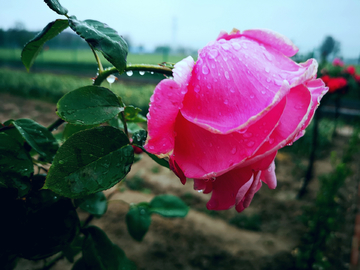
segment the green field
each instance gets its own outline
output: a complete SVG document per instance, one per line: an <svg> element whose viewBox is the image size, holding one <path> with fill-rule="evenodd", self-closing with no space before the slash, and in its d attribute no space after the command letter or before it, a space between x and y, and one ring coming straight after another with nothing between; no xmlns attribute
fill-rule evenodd
<svg viewBox="0 0 360 270"><path fill-rule="evenodd" d="M39 55L35 63L66 63L89 64L96 63L93 53L90 49L86 50L50 50L43 50ZM160 54L129 54L127 60L128 63L137 64L143 63L150 64L157 64L165 61L175 63L188 56L186 55L168 55L168 56ZM19 61L21 58L21 49L8 49L0 48L0 61ZM104 66L111 66L103 57L100 52L99 54L101 59Z"/></svg>

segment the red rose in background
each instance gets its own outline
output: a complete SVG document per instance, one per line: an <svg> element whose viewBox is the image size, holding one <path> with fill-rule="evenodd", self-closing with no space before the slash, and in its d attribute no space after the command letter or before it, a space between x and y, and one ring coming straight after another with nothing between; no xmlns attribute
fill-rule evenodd
<svg viewBox="0 0 360 270"><path fill-rule="evenodd" d="M326 75L322 77L321 78L329 89L329 93L334 93L334 92L347 86L347 81L345 78L341 77L339 77L333 78L327 75Z"/></svg>
<svg viewBox="0 0 360 270"><path fill-rule="evenodd" d="M333 66L338 66L343 67L344 66L344 62L339 58L335 58L333 61Z"/></svg>
<svg viewBox="0 0 360 270"><path fill-rule="evenodd" d="M355 75L356 70L354 66L349 66L345 69L345 73L346 72L351 75Z"/></svg>

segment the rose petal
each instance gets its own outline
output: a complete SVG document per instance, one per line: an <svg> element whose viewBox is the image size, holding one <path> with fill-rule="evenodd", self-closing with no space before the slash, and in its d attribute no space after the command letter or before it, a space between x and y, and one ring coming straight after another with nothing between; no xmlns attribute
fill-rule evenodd
<svg viewBox="0 0 360 270"><path fill-rule="evenodd" d="M174 70L173 69L174 80L170 79L162 80L156 87L154 93L151 98L150 107L148 115L148 138L146 143L144 146L147 151L156 154L164 154L170 152L174 147L174 123L180 108L181 108L184 96L187 90L186 85L190 77L194 62L192 58L188 57L176 64Z"/></svg>
<svg viewBox="0 0 360 270"><path fill-rule="evenodd" d="M263 144L265 140L276 126L282 114L286 104L286 97L271 110L255 123L245 130L241 130L228 134L218 134L212 133L188 121L179 114L176 120L175 131L177 135L175 141L174 155L177 162L188 178L198 178L207 179L214 176L218 176L232 169L249 156L250 156Z"/></svg>
<svg viewBox="0 0 360 270"><path fill-rule="evenodd" d="M226 134L245 127L255 121L279 102L283 96L287 95L291 87L301 83L316 75L317 62L312 60L302 64L298 64L271 47L244 36L229 40L221 39L203 48L194 67L188 87L188 91L183 102L182 114L187 120L207 129L212 132Z"/></svg>
<svg viewBox="0 0 360 270"><path fill-rule="evenodd" d="M235 205L236 199L237 194L240 188L246 184L246 183L251 181L253 173L251 169L247 168L242 168L233 170L221 176L216 178L216 180L212 183L213 187L212 194L211 198L207 204L207 208L210 210L225 210L230 208Z"/></svg>
<svg viewBox="0 0 360 270"><path fill-rule="evenodd" d="M194 190L202 191L205 194L207 194L211 192L213 188L213 182L209 180L199 179L194 179Z"/></svg>
<svg viewBox="0 0 360 270"><path fill-rule="evenodd" d="M284 36L278 33L271 30L265 29L255 29L253 30L247 30L242 33L243 36L246 36L257 40L262 43L267 44L285 55L289 57L293 56L298 52L298 48L293 44L291 40Z"/></svg>
<svg viewBox="0 0 360 270"><path fill-rule="evenodd" d="M261 171L261 175L260 177L261 181L262 181L267 184L270 189L275 189L277 185L277 180L275 172L275 164L274 160L273 160L270 166L266 169Z"/></svg>
<svg viewBox="0 0 360 270"><path fill-rule="evenodd" d="M256 159L261 159L271 153L283 147L294 139L297 133L299 133L306 121L310 113L313 108L311 102L311 95L309 89L303 85L299 85L299 86L292 88L287 98L287 103L283 114L280 120L278 126L274 130L270 136L268 141L264 143L256 153Z"/></svg>
<svg viewBox="0 0 360 270"><path fill-rule="evenodd" d="M236 196L236 205L235 210L236 208L237 212L241 212L250 205L251 202L256 192L261 188L260 173L261 172L256 172L254 176L253 175L253 180L251 184L248 189L244 187L243 189L240 189Z"/></svg>

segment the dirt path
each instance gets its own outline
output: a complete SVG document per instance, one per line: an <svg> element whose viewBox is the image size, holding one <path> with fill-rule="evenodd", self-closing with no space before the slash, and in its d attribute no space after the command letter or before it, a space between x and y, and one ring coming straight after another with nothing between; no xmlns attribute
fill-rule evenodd
<svg viewBox="0 0 360 270"><path fill-rule="evenodd" d="M145 156L137 163L133 165L126 181L133 182L139 181L138 190L129 190L124 181L106 193L119 190L111 199L107 213L100 219L93 220L93 224L98 226L105 230L111 240L122 248L130 259L136 262L139 269L153 270L160 269L182 269L191 270L200 269L215 270L222 269L226 270L239 269L268 269L294 269L295 261L293 255L302 235L306 228L297 220L302 213L302 207L311 203L315 196L318 188L318 181L312 181L310 191L304 200L299 201L295 199L301 184L300 178L294 171L296 167L290 155L284 152L278 154L276 161L277 169L278 187L274 190L269 190L265 184L256 195L250 207L239 215L234 209L218 212L208 211L205 207L210 195L194 192L191 179L184 187L171 171L155 164L152 160ZM154 215L149 231L142 242L138 243L129 236L125 224L125 217L129 205L118 200L133 203L151 200L153 196L166 193L177 195L190 205L191 209L187 217L183 219L167 219ZM56 119L55 108L54 104L33 100L27 100L22 98L0 93L0 121L4 121L10 118L30 118L46 126ZM332 172L330 157L316 162L315 167L315 175ZM15 270L34 269L42 266L42 262L30 262L22 259ZM233 224L238 220L250 220L251 217L260 219L250 226L250 230L241 229ZM348 135L339 135L333 149L340 153L348 141ZM71 269L71 265L62 259L52 270L64 270ZM80 218L86 219L87 214L79 211ZM352 183L356 180L348 179Z"/></svg>

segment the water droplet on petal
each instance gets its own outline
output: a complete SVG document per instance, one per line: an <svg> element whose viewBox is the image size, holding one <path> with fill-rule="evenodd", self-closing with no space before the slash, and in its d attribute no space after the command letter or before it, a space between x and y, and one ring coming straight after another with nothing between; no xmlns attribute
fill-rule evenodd
<svg viewBox="0 0 360 270"><path fill-rule="evenodd" d="M224 101L225 106L226 105L228 104L228 100L226 98Z"/></svg>
<svg viewBox="0 0 360 270"><path fill-rule="evenodd" d="M207 88L210 90L211 89L211 85L209 84L207 84Z"/></svg>
<svg viewBox="0 0 360 270"><path fill-rule="evenodd" d="M218 51L214 49L213 49L209 51L208 54L208 58L213 59L215 59L218 55Z"/></svg>
<svg viewBox="0 0 360 270"><path fill-rule="evenodd" d="M232 153L233 155L237 152L237 148L235 147L233 147L231 151L231 155Z"/></svg>
<svg viewBox="0 0 360 270"><path fill-rule="evenodd" d="M206 75L207 74L209 73L209 70L207 66L205 65L203 65L202 68L202 73Z"/></svg>
<svg viewBox="0 0 360 270"><path fill-rule="evenodd" d="M233 42L235 43L232 43L233 48L237 51L241 49L241 48L240 44Z"/></svg>
<svg viewBox="0 0 360 270"><path fill-rule="evenodd" d="M247 49L247 47L246 43L243 43L243 48L246 49Z"/></svg>
<svg viewBox="0 0 360 270"><path fill-rule="evenodd" d="M253 141L248 142L246 145L248 146L246 147L250 147L254 146L255 142Z"/></svg>
<svg viewBox="0 0 360 270"><path fill-rule="evenodd" d="M230 78L228 71L225 71L224 75L225 73L225 77L228 81Z"/></svg>
<svg viewBox="0 0 360 270"><path fill-rule="evenodd" d="M269 139L269 144L273 144L274 143L274 139L272 138Z"/></svg>
<svg viewBox="0 0 360 270"><path fill-rule="evenodd" d="M253 134L250 132L248 133L244 133L243 136L244 138L248 138L252 137ZM245 132L245 131L244 130L244 132Z"/></svg>
<svg viewBox="0 0 360 270"><path fill-rule="evenodd" d="M252 100L255 96L254 95L250 95L250 97Z"/></svg>
<svg viewBox="0 0 360 270"><path fill-rule="evenodd" d="M227 51L230 50L230 45L228 43L225 43L221 44L221 47L225 50Z"/></svg>
<svg viewBox="0 0 360 270"><path fill-rule="evenodd" d="M270 71L269 67L265 67L265 70L268 74Z"/></svg>
<svg viewBox="0 0 360 270"><path fill-rule="evenodd" d="M269 78L266 79L267 82L271 82L271 79Z"/></svg>
<svg viewBox="0 0 360 270"><path fill-rule="evenodd" d="M200 86L198 85L196 85L194 89L195 92L198 93L199 93L200 89Z"/></svg>
<svg viewBox="0 0 360 270"><path fill-rule="evenodd" d="M231 93L235 93L235 89L231 87L230 90Z"/></svg>
<svg viewBox="0 0 360 270"><path fill-rule="evenodd" d="M131 70L130 70L125 73L129 76L132 76L133 75L133 71Z"/></svg>

